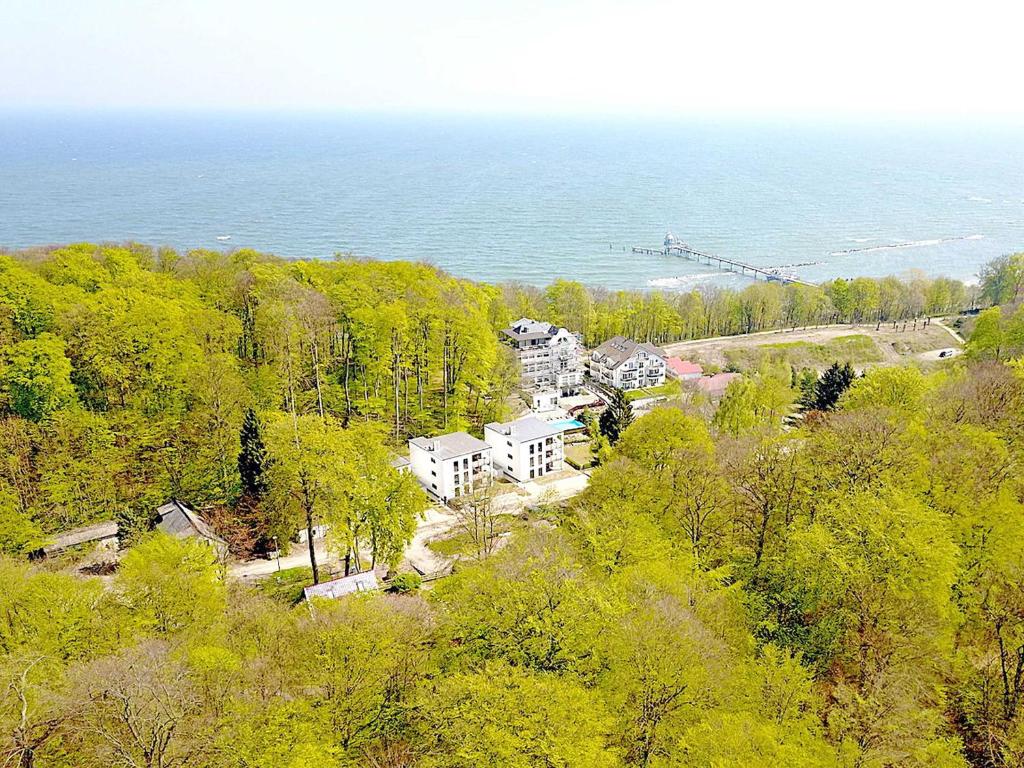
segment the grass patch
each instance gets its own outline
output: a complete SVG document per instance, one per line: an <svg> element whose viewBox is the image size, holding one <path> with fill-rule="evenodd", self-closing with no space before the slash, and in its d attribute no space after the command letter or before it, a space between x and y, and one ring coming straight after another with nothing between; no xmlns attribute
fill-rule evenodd
<svg viewBox="0 0 1024 768"><path fill-rule="evenodd" d="M593 465L593 457L591 450L590 441L564 446L564 454L566 462L571 466L577 469L586 469Z"/></svg>
<svg viewBox="0 0 1024 768"><path fill-rule="evenodd" d="M742 372L756 371L764 362L783 363L799 368L807 367L822 369L837 361L857 366L882 361L883 357L872 338L861 333L838 337L823 343L800 341L778 343L723 351L730 369Z"/></svg>
<svg viewBox="0 0 1024 768"><path fill-rule="evenodd" d="M680 382L676 380L671 380L657 387L631 390L626 393L627 400L631 402L640 399L651 397L671 397L681 394L682 390L682 386Z"/></svg>
<svg viewBox="0 0 1024 768"><path fill-rule="evenodd" d="M301 599L304 587L312 585L313 581L312 569L308 566L285 569L274 573L270 576L256 583L257 590L269 597L288 605L296 605Z"/></svg>
<svg viewBox="0 0 1024 768"><path fill-rule="evenodd" d="M428 542L427 546L437 555L444 558L453 558L462 556L469 557L477 556L476 547L468 533L460 530L449 537ZM528 522L523 520L518 515L501 515L495 521L495 536L522 531L528 526Z"/></svg>

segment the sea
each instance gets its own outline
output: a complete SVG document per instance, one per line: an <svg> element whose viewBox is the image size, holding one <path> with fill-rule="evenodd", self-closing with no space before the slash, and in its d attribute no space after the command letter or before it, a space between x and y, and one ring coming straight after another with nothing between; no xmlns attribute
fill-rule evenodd
<svg viewBox="0 0 1024 768"><path fill-rule="evenodd" d="M492 117L451 115L38 111L0 113L0 246L9 249L82 241L136 241L185 249L253 248L291 258L329 258L336 254L425 261L462 277L543 285L562 277L602 287L689 290L705 285L743 285L749 280L670 255L631 253L632 246L660 248L667 232L696 249L758 266L778 268L808 281L864 275L904 275L913 270L977 282L980 266L998 255L1024 250L1024 126L1002 125L762 120L704 120Z"/></svg>

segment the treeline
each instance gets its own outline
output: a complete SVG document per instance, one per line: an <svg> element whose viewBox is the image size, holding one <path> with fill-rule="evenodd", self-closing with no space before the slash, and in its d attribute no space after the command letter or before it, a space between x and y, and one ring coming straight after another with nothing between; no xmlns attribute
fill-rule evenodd
<svg viewBox="0 0 1024 768"><path fill-rule="evenodd" d="M586 346L595 346L616 335L657 343L740 334L775 329L838 323L884 323L964 311L977 305L978 298L960 281L914 275L907 279L861 277L850 280L840 278L817 286L755 282L740 290L710 287L683 293L645 290L615 291L588 288L577 282L558 280L545 289L515 284L503 286L505 302L514 316L540 317L582 333Z"/></svg>
<svg viewBox="0 0 1024 768"><path fill-rule="evenodd" d="M246 506L237 514L244 489L237 462L243 418L250 408L267 428L282 417L314 416L343 429L355 423L377 425L380 444L399 448L409 436L469 428L510 415L507 403L519 380L514 361L498 340L497 330L523 314L569 326L593 346L618 333L656 342L836 321L880 322L962 309L970 303L963 284L939 278L837 280L820 287L758 283L744 289L681 293L600 290L561 280L543 290L511 285L494 287L457 279L424 264L349 260L290 262L247 250L229 253L83 244L0 256L0 456L0 548L14 552L33 548L48 534L99 519L120 518L125 532L144 531L151 511L171 496L186 500L238 531L243 550L276 535L287 539L306 518L282 503L275 509Z"/></svg>
<svg viewBox="0 0 1024 768"><path fill-rule="evenodd" d="M426 593L364 595L290 608L225 580L202 545L155 536L132 548L109 585L0 560L0 751L8 765L63 767L271 768L326 765L386 768L594 767L1011 768L1024 760L1024 367L972 348L970 362L927 375L914 368L875 369L860 379L844 368L813 384L803 425L785 431L769 403L784 398L782 378L766 370L763 395L731 390L733 416L713 423L684 407L662 407L622 428L587 491L489 557L463 565Z"/></svg>

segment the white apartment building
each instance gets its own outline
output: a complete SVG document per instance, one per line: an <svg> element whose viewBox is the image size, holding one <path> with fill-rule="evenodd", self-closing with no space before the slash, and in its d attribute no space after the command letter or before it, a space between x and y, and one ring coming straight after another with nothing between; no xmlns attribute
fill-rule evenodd
<svg viewBox="0 0 1024 768"><path fill-rule="evenodd" d="M527 389L554 389L562 396L576 395L583 382L584 368L581 358L583 350L579 337L566 329L523 317L502 331L504 341L515 350L521 369L522 386Z"/></svg>
<svg viewBox="0 0 1024 768"><path fill-rule="evenodd" d="M624 390L658 386L664 383L666 371L665 352L649 343L638 343L621 336L616 336L601 345L590 354L590 376L597 383Z"/></svg>
<svg viewBox="0 0 1024 768"><path fill-rule="evenodd" d="M511 422L486 424L484 430L485 440L491 448L495 470L503 473L518 482L528 482L564 468L562 430L531 415Z"/></svg>
<svg viewBox="0 0 1024 768"><path fill-rule="evenodd" d="M482 486L492 478L492 448L487 443L464 432L458 432L431 438L419 437L409 441L409 465L413 473L428 493L446 503Z"/></svg>

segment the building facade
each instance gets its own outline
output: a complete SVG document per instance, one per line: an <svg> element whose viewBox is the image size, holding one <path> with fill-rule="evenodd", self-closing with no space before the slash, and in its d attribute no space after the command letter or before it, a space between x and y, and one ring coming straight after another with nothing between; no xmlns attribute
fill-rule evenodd
<svg viewBox="0 0 1024 768"><path fill-rule="evenodd" d="M492 450L493 464L496 472L501 472L518 482L527 482L564 469L564 456L562 432L559 428L533 417L529 416L511 422L486 424L484 430L485 440Z"/></svg>
<svg viewBox="0 0 1024 768"><path fill-rule="evenodd" d="M409 467L428 493L446 503L483 486L492 479L492 450L489 444L464 432L457 432L432 438L415 438L409 441Z"/></svg>
<svg viewBox="0 0 1024 768"><path fill-rule="evenodd" d="M658 386L664 383L666 372L665 352L649 343L638 343L621 336L617 336L605 342L591 353L589 370L592 379L599 384L624 390Z"/></svg>
<svg viewBox="0 0 1024 768"><path fill-rule="evenodd" d="M526 389L556 390L562 397L578 393L583 381L584 369L582 361L583 348L579 337L566 329L523 317L502 331L502 338L515 352L521 368L521 384Z"/></svg>

